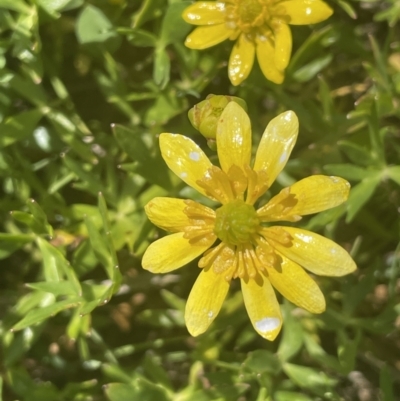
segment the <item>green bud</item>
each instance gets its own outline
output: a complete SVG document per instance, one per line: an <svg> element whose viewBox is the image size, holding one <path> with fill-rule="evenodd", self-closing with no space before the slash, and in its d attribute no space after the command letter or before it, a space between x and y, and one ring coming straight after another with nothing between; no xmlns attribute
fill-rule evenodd
<svg viewBox="0 0 400 401"><path fill-rule="evenodd" d="M215 139L218 120L227 104L232 101L238 103L247 112L247 107L246 102L242 99L237 97L225 95L217 95L209 94L207 98L194 106L188 113L188 117L192 125L196 129L205 137L209 139Z"/></svg>

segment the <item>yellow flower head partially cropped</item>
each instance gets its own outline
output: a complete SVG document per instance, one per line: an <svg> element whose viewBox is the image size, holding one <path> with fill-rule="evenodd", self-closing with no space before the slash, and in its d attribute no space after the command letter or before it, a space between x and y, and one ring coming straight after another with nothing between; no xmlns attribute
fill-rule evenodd
<svg viewBox="0 0 400 401"><path fill-rule="evenodd" d="M219 202L221 206L214 210L195 201L172 198L155 198L146 205L145 210L150 220L159 227L173 233L152 243L143 256L143 267L154 273L167 273L183 266L203 253L198 265L202 269L191 291L186 305L185 319L188 330L194 336L204 333L218 314L228 291L231 279L240 278L245 306L255 330L264 338L273 340L281 329L282 317L273 287L293 303L313 313L322 313L325 309L324 296L315 282L302 268L319 275L340 276L350 273L356 268L354 261L344 249L332 241L312 232L279 224L280 220L294 222L300 220L301 216L319 212L337 206L347 199L350 187L348 182L338 177L317 175L306 178L283 190L266 204L256 208L257 200L266 192L285 165L296 141L298 130L298 119L292 111L282 113L269 123L262 137L253 164L251 160L252 138L250 121L245 111L236 102L230 102L223 111L217 125L216 141L220 167L213 165L203 151L190 139L182 135L166 133L160 135L160 144L162 155L170 169L186 183L204 195Z"/></svg>
<svg viewBox="0 0 400 401"><path fill-rule="evenodd" d="M187 47L194 49L204 49L215 45L227 39L237 40L230 55L228 74L233 85L238 85L248 77L253 65L255 53L261 69L266 78L275 83L279 84L283 82L285 69L289 63L292 46L292 38L290 29L288 25L306 25L321 22L331 16L332 10L327 4L320 0L222 0L220 1L199 1L186 8L183 14L185 21L194 25L199 25L187 38L185 43Z"/></svg>

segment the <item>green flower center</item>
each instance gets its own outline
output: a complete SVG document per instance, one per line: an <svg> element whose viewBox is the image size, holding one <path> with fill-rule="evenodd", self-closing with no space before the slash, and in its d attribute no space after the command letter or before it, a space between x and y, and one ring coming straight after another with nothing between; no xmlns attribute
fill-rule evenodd
<svg viewBox="0 0 400 401"><path fill-rule="evenodd" d="M237 245L251 242L252 237L257 231L260 225L260 222L256 212L253 206L248 204L241 200L235 200L224 205L216 210L216 216L214 232L220 240L229 245Z"/></svg>
<svg viewBox="0 0 400 401"><path fill-rule="evenodd" d="M253 24L263 13L263 7L258 0L246 0L244 1L238 1L237 10L240 19L243 24Z"/></svg>

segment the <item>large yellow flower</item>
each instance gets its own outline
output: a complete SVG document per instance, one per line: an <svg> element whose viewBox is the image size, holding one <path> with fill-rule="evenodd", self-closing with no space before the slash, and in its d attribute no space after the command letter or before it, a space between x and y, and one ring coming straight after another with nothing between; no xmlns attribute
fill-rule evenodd
<svg viewBox="0 0 400 401"><path fill-rule="evenodd" d="M230 55L228 74L233 85L238 85L247 78L253 66L254 58L256 54L261 69L266 78L278 84L282 83L284 78L284 71L289 62L292 48L292 38L290 29L288 25L304 25L318 23L328 18L332 14L332 10L325 2L318 0L222 0L220 1L199 1L186 8L183 14L185 21L194 25L199 25L187 38L185 43L187 47L194 49L204 49L215 45L227 39L237 40Z"/></svg>
<svg viewBox="0 0 400 401"><path fill-rule="evenodd" d="M251 168L251 128L248 115L237 103L231 102L225 107L217 126L217 149L221 168L213 165L203 151L190 139L179 134L164 133L159 137L162 155L170 169L189 185L204 195L219 202L221 206L215 210L194 201L171 198L155 198L146 205L145 210L150 220L156 225L173 233L152 243L145 252L142 263L144 268L154 273L166 273L181 267L204 253L198 264L202 269L187 300L185 319L188 330L194 337L204 332L218 314L233 278L240 278L244 302L251 321L256 331L264 338L273 340L279 332L282 324L281 312L272 286L293 303L313 313L322 313L325 309L324 297L314 280L300 266L318 275L339 276L352 272L357 266L345 250L332 241L312 232L292 227L270 224L279 221L297 222L302 216L322 211L337 206L347 199L350 187L348 182L338 177L316 175L306 178L283 190L266 204L257 209L253 205L265 193L286 164L297 137L298 129L298 120L294 112L290 111L281 114L269 123L263 135Z"/></svg>

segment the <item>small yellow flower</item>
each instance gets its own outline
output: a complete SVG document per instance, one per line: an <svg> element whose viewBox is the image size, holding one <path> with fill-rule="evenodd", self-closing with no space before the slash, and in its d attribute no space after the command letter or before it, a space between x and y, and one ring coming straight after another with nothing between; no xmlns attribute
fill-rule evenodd
<svg viewBox="0 0 400 401"><path fill-rule="evenodd" d="M272 341L280 331L282 320L280 309L273 287L293 303L313 313L322 313L325 309L324 296L314 281L301 266L315 274L333 276L342 276L355 270L355 263L345 250L332 241L312 232L288 226L270 225L275 222L286 221L294 222L300 220L301 216L319 212L336 206L347 200L350 184L342 178L317 175L306 178L283 190L266 204L257 209L253 206L268 189L286 164L298 134L298 120L294 112L290 111L281 114L269 123L263 135L251 168L251 129L249 117L237 103L231 101L224 110L218 122L216 139L220 167L214 166L202 150L191 139L177 134L163 133L160 137L160 146L163 157L170 169L189 185L204 195L222 204L215 211L195 201L172 198L155 198L146 205L145 210L150 220L159 227L173 233L152 243L143 256L143 267L154 273L166 273L181 267L204 253L198 264L202 270L193 287L186 304L185 319L188 330L194 337L205 332L219 312L233 278L240 278L244 302L251 321L256 331L264 338Z"/></svg>
<svg viewBox="0 0 400 401"><path fill-rule="evenodd" d="M194 49L204 49L218 44L227 39L237 40L231 53L228 68L228 75L233 85L238 85L247 78L253 66L255 53L264 76L271 81L278 84L282 83L284 79L284 71L289 62L292 48L292 38L290 29L288 25L304 25L317 23L323 21L332 15L332 10L327 4L320 0L223 0L219 1L199 1L186 8L183 14L185 21L194 25L199 25L187 38L185 43L187 47Z"/></svg>

